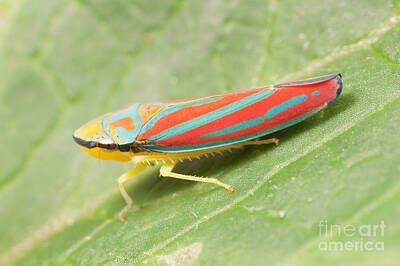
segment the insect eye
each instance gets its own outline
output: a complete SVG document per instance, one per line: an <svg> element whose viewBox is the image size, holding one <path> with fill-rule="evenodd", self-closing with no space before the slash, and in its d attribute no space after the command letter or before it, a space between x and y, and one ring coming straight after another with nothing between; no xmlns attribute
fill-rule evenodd
<svg viewBox="0 0 400 266"><path fill-rule="evenodd" d="M117 145L113 143L105 144L101 143L97 143L97 147L106 149L111 150L113 150L117 148Z"/></svg>
<svg viewBox="0 0 400 266"><path fill-rule="evenodd" d="M126 145L118 145L118 149L123 152L128 152L132 149L131 148L129 144L124 144Z"/></svg>

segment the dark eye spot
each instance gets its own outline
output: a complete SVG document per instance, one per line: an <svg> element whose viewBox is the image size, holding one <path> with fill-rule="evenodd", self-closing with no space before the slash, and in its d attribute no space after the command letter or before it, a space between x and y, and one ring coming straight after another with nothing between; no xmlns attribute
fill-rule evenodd
<svg viewBox="0 0 400 266"><path fill-rule="evenodd" d="M132 149L131 148L129 144L126 144L122 145L118 145L118 149L123 152L128 152Z"/></svg>
<svg viewBox="0 0 400 266"><path fill-rule="evenodd" d="M114 143L108 144L97 143L96 147L97 145L97 147L106 149L111 150L115 150L117 147L118 146Z"/></svg>

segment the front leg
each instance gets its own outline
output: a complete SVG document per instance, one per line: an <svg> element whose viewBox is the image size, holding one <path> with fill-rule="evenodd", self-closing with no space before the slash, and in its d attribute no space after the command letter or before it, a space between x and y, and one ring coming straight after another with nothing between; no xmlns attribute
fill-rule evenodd
<svg viewBox="0 0 400 266"><path fill-rule="evenodd" d="M137 175L141 172L146 168L149 166L143 164L139 164L134 167L126 172L118 178L117 183L118 181L118 186L121 193L127 204L121 211L118 216L118 217L121 222L125 221L123 217L128 210L132 205L132 200L124 188L123 183L124 183L128 180Z"/></svg>

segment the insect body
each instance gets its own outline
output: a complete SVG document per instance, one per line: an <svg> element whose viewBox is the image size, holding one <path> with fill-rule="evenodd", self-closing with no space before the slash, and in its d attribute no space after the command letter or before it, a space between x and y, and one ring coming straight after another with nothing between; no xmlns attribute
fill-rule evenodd
<svg viewBox="0 0 400 266"><path fill-rule="evenodd" d="M131 162L136 166L124 174L118 179L119 188L128 205L120 213L119 218L123 221L123 216L130 207L133 202L124 189L123 183L154 163L162 163L160 171L161 176L216 184L233 192L234 188L214 178L206 178L179 174L172 171L176 163L184 159L189 159L211 153L240 147L247 145L277 143L277 139L259 140L259 138L295 124L309 117L329 105L340 95L342 88L341 74L333 74L324 76L258 88L244 90L197 98L173 101L133 104L113 113L106 114L84 125L73 133L73 138L80 146L92 156L105 160L114 160L124 162Z"/></svg>

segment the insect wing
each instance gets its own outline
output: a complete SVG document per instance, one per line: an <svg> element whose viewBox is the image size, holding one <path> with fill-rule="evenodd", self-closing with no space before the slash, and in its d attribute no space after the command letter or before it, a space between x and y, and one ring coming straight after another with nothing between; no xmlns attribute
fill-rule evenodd
<svg viewBox="0 0 400 266"><path fill-rule="evenodd" d="M297 123L314 114L334 101L341 93L342 85L340 73L315 78L280 84L270 87L258 88L194 99L171 102L154 103L163 107L142 126L136 138L137 140L150 141L150 145L143 145L146 149L159 152L187 152L224 146L249 140L272 133Z"/></svg>

